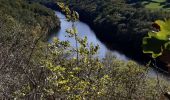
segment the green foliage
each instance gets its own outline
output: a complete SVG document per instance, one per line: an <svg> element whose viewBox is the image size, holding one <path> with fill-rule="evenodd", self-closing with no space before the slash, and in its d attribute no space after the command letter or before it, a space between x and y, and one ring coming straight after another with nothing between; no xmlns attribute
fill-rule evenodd
<svg viewBox="0 0 170 100"><path fill-rule="evenodd" d="M7 36L12 35L9 33L16 32L18 30L13 31L11 28L13 27L11 26L20 26L26 28L28 28L30 31L30 35L32 34L31 32L35 33L40 36L42 33L45 36L46 33L43 33L43 31L50 31L54 28L59 28L60 21L59 23L59 21L55 15L53 11L37 3L29 3L25 0L1 0L0 3L0 19L1 17L0 27L3 27L3 28L0 29L0 34L3 34ZM8 24L8 20L11 20L10 24L9 22ZM20 30L25 30L21 28ZM40 31L39 29L44 29ZM6 30L4 30L4 27L5 27ZM7 23L6 21L7 19ZM3 38L5 38L4 36Z"/></svg>
<svg viewBox="0 0 170 100"><path fill-rule="evenodd" d="M74 38L77 43L75 47L71 47L69 41L61 41L55 37L52 43L46 43L42 42L41 37L38 33L41 33L43 29L42 24L39 23L38 19L35 18L36 22L35 28L40 31L31 30L34 26L26 24L24 19L20 19L17 7L14 15L19 17L18 18L10 15L9 10L11 6L21 7L21 14L26 15L28 14L22 13L23 8L21 6L31 6L35 5L36 10L31 10L26 9L26 12L31 13L42 20L50 20L52 16L50 17L46 11L42 10L39 4L27 4L26 2L22 5L23 2L21 0L11 1L10 0L5 3L4 0L2 1L5 5L9 5L9 9L6 13L0 10L5 15L0 15L2 26L0 30L5 34L10 34L10 38L6 39L2 42L0 40L0 78L2 79L0 82L0 97L7 99L25 100L49 100L58 99L71 100L69 99L78 100L86 99L93 100L99 99L106 100L124 100L141 99L154 100L159 99L161 91L157 89L156 81L151 79L147 77L147 68L144 67L132 61L127 62L119 61L115 57L108 53L104 59L101 59L96 56L99 47L92 44L87 44L87 37L80 38L78 35L79 33L75 26L74 22L78 20L78 15L76 11L71 11L67 6L65 11L63 6L61 6L67 15L68 21L71 21L73 24L71 28L66 30L70 38ZM168 89L169 84L166 84L161 81L162 85L165 86L164 92ZM99 3L101 1L95 1ZM2 39L7 36L3 36ZM34 13L31 11L35 11ZM44 33L47 31L43 31Z"/></svg>
<svg viewBox="0 0 170 100"><path fill-rule="evenodd" d="M169 29L170 24L170 20L160 21L162 20L159 20L155 21L155 24L159 26L161 28L157 30L160 30L156 32L157 31L150 32L149 31L148 36L143 39L143 49L144 53L151 53L153 58L158 58L156 57L161 56L164 50L170 50L169 46L170 47L169 43L170 45L170 27Z"/></svg>
<svg viewBox="0 0 170 100"><path fill-rule="evenodd" d="M58 6L62 9L62 13L63 11L66 15L67 21L70 21L74 22L78 20L79 20L79 14L75 11L71 11L68 6L65 6L64 3L62 3L58 2ZM73 30L74 31L76 31L75 27Z"/></svg>

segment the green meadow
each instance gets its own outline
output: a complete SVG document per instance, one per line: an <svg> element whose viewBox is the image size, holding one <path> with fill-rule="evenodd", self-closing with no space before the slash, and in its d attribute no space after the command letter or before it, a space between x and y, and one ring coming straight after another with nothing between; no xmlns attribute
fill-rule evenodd
<svg viewBox="0 0 170 100"><path fill-rule="evenodd" d="M161 8L168 10L170 10L170 1L169 4L167 0L142 0L142 4L146 7L144 8L155 9L163 9Z"/></svg>

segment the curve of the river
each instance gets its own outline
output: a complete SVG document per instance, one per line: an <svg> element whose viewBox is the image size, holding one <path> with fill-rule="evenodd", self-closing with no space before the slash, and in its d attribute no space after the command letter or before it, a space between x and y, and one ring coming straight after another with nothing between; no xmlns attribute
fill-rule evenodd
<svg viewBox="0 0 170 100"><path fill-rule="evenodd" d="M76 27L77 28L79 33L78 34L79 37L84 37L86 36L88 40L88 42L87 40L88 44L93 43L94 45L98 45L97 44L101 47L100 48L98 52L98 56L101 58L105 57L106 53L109 52L113 54L116 58L121 60L128 61L128 57L126 57L126 56L122 54L117 51L110 51L110 50L106 48L106 46L99 41L95 35L94 31L85 23L80 21L78 21L75 23ZM70 42L73 47L75 46L75 40L71 38L67 37L66 29L71 28L72 24L72 23L67 21L65 15L60 12L57 11L55 12L59 19L60 19L61 25L61 29L56 33L58 34L52 34L49 39L49 42L50 40L51 42L53 37L58 37L59 39L64 41L65 40L71 41Z"/></svg>

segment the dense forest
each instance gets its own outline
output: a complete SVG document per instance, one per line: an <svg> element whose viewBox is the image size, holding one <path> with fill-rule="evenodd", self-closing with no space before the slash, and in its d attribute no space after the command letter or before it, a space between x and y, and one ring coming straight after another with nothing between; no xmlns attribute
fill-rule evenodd
<svg viewBox="0 0 170 100"><path fill-rule="evenodd" d="M76 34L78 34L75 23L79 19L90 25L96 32L96 36L111 49L115 49L119 50L135 60L145 61L145 56L142 51L142 40L152 28L153 22L158 19L170 18L169 10L160 9L156 10L146 8L142 3L135 0L0 0L0 99L5 100L54 100L58 99L71 100L106 100L136 100L140 99L147 100L157 100L165 98L170 90L169 81L162 78L148 76L151 64L141 65L133 61L124 62L117 59L110 53L107 53L104 59L98 58L97 53L100 46L87 43L87 38L78 37ZM66 31L69 37L75 39L77 46L75 47L71 47L69 41L61 41L55 37L52 43L48 43L47 39L51 31L56 31L60 29L60 20L55 14L54 10L59 10L66 14L67 20L72 22L72 27Z"/></svg>

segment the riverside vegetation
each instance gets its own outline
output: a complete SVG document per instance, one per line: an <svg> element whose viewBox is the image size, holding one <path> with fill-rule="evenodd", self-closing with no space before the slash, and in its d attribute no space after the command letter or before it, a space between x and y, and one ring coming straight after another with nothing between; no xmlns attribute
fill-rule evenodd
<svg viewBox="0 0 170 100"><path fill-rule="evenodd" d="M99 59L96 54L99 47L92 44L87 44L87 37L81 38L78 35L78 31L74 23L79 17L77 12L71 10L66 6L60 2L59 4L63 11L66 12L68 21L71 21L73 24L70 29L66 30L70 38L74 38L77 44L76 48L71 47L69 41L60 41L56 37L52 43L48 43L45 41L46 35L48 28L52 28L59 27L59 21L54 15L53 11L37 3L18 0L13 1L7 0L1 0L1 7L0 11L1 15L0 32L0 70L0 99L14 99L18 100L22 99L31 100L40 100L71 99L75 100L90 99L92 100L97 99L130 100L135 99L156 100L160 99L162 92L167 92L170 88L169 83L162 79L158 80L147 76L148 68L150 67L144 67L132 61L126 62L120 61L110 54L107 54L104 59ZM25 18L27 17L32 17L29 19Z"/></svg>

